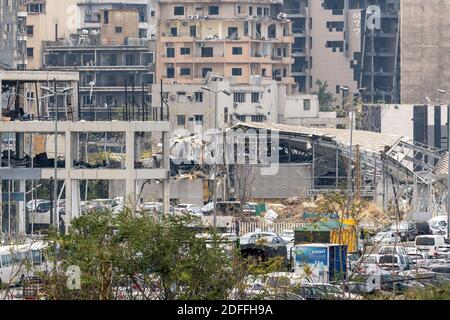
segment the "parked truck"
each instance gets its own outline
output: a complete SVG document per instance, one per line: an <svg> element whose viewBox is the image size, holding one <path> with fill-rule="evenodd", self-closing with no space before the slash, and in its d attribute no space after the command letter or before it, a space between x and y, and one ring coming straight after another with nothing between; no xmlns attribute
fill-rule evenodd
<svg viewBox="0 0 450 320"><path fill-rule="evenodd" d="M340 222L337 220L327 220L325 221L318 221L295 230L295 244L319 243L334 244L346 245L348 249L348 253L357 253L361 248L359 233L355 223L353 220L344 220Z"/></svg>

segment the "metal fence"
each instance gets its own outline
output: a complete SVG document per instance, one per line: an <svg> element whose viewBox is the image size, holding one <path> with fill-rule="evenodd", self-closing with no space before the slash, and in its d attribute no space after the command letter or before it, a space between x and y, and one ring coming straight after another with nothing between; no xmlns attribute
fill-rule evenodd
<svg viewBox="0 0 450 320"><path fill-rule="evenodd" d="M239 222L239 236L243 235L250 232L261 231L267 231L274 232L280 234L285 230L294 230L297 228L305 226L307 224L304 222L288 222L272 223L265 221L260 221L256 222ZM231 232L236 234L236 224L233 224Z"/></svg>

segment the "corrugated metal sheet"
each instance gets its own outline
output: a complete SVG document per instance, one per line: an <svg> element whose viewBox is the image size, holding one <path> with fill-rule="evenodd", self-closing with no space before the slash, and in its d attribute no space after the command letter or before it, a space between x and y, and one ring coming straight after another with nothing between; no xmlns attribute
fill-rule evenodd
<svg viewBox="0 0 450 320"><path fill-rule="evenodd" d="M238 123L233 129L241 128L246 129L250 128L270 130L288 134L308 136L316 136L324 138L327 137L339 144L346 146L350 146L350 130L344 129L318 128L314 128L290 125L266 123ZM374 152L381 152L387 147L391 147L401 139L408 139L408 138L396 135L391 135L366 131L354 130L353 133L353 145L360 145L363 150Z"/></svg>

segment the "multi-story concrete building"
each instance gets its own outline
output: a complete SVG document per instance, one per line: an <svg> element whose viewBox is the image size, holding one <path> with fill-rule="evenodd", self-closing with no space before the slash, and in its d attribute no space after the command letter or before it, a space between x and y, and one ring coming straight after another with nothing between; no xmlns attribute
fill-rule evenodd
<svg viewBox="0 0 450 320"><path fill-rule="evenodd" d="M140 119L133 121L82 121L77 111L77 93L79 77L78 72L38 70L0 70L0 87L5 88L1 93L0 98L7 96L15 100L14 108L7 104L0 103L0 171L0 237L3 232L10 235L24 235L28 223L38 223L26 219L26 202L36 199L35 190L44 182L51 187L55 178L58 182L57 199L65 201L65 213L62 219L68 227L70 220L81 214L82 184L87 185L89 181L107 181L109 185L118 184L123 186L114 196L123 196L124 202L133 209L138 201L139 190L149 181L153 181L159 185L158 192L153 194L164 204L165 212L169 212L169 124L166 110L162 111L163 116L147 121ZM27 108L23 100L17 98L24 95L24 83L47 84L49 78L56 80L52 83L57 89L55 94L72 100L69 113L61 108L53 111L43 119L31 110L25 117L21 111ZM101 149L119 155L96 165L89 165L90 154L98 154L98 148L88 147L89 137L103 137ZM56 203L56 199L51 191L50 199Z"/></svg>
<svg viewBox="0 0 450 320"><path fill-rule="evenodd" d="M139 23L138 32L140 38L154 38L156 35L156 28L155 30L156 21L155 6L156 0L77 0L77 7L76 12L78 31L87 30L95 30L99 29L102 19L102 15L110 11L108 10L122 10L126 11L130 9L138 11L138 19ZM103 22L105 17L103 16Z"/></svg>
<svg viewBox="0 0 450 320"><path fill-rule="evenodd" d="M293 51L294 63L292 70L292 74L299 85L300 92L315 92L318 88L316 84L317 80L328 83L329 91L335 95L335 105L341 104L340 86L346 86L353 90L363 87L368 88L363 94L364 100L379 102L379 101L394 102L398 101L399 35L398 20L399 0L325 0L321 1L307 0L285 0L282 10L293 23L292 30L294 37Z"/></svg>
<svg viewBox="0 0 450 320"><path fill-rule="evenodd" d="M246 2L232 1L223 3L211 0L201 2L161 0L157 2L158 29L157 50L160 54L156 69L158 81L153 87L153 101L156 105L160 103L161 91L164 99L170 106L172 127L177 128L185 128L192 129L196 124L206 128L212 128L216 125L221 128L236 121L286 123L307 123L299 119L319 118L318 111L317 97L299 96L291 71L293 60L291 53L293 40L290 20L280 11L282 1L255 0ZM214 75L209 89L204 90L205 79L209 73ZM323 123L329 124L329 119Z"/></svg>
<svg viewBox="0 0 450 320"><path fill-rule="evenodd" d="M196 128L211 129L216 125L213 119L217 118L217 128L223 128L239 122L256 122L281 123L306 126L325 127L335 127L345 119L336 119L336 112L321 112L317 95L303 94L286 94L285 87L278 84L274 80L256 85L231 84L229 78L225 78L221 81L212 81L209 85L212 91L206 91L201 84L167 84L163 85L163 96L171 109L171 130L183 129L193 132ZM158 105L160 101L158 92L153 92L154 106ZM222 93L215 94L216 91L229 92L229 95ZM161 89L159 85L154 85L154 90Z"/></svg>
<svg viewBox="0 0 450 320"><path fill-rule="evenodd" d="M22 4L28 2L25 0L13 0L9 1L3 1L0 6L0 68L17 69L15 68L24 69L26 65L26 23L27 13L21 10Z"/></svg>
<svg viewBox="0 0 450 320"><path fill-rule="evenodd" d="M253 0L248 2L234 1L221 2L214 0L206 0L199 3L195 1L189 1L159 0L157 13L158 19L158 32L157 51L161 53L157 68L158 77L163 79L165 83L201 83L209 70L227 77L233 77L233 82L237 83L248 84L260 79L265 80L275 79L283 83L290 84L294 82L291 76L291 45L293 41L290 22L284 17L277 16L274 7L282 5L282 1L264 0Z"/></svg>
<svg viewBox="0 0 450 320"><path fill-rule="evenodd" d="M77 0L32 0L22 4L21 9L23 12L27 12L26 26L24 31L26 35L26 69L41 69L43 66L42 55L43 57L43 42L48 41L57 41L62 38L63 39L71 33L76 32L76 27L75 12Z"/></svg>
<svg viewBox="0 0 450 320"><path fill-rule="evenodd" d="M421 103L425 102L425 97L428 96L433 99L437 96L436 90L443 89L450 93L450 67L448 61L450 54L450 22L448 18L450 11L450 2L446 1L402 0L401 25L401 34L402 32L401 45L402 49L401 56L401 101L408 104ZM442 103L450 103L450 100L446 99Z"/></svg>
<svg viewBox="0 0 450 320"><path fill-rule="evenodd" d="M43 59L43 65L46 69L55 70L63 70L68 69L80 71L80 111L84 119L96 120L119 119L140 119L148 117L145 110L150 106L151 100L149 93L150 87L154 80L154 40L140 37L139 25L140 15L138 9L101 9L100 13L99 28L79 32L57 42L51 41L45 43Z"/></svg>

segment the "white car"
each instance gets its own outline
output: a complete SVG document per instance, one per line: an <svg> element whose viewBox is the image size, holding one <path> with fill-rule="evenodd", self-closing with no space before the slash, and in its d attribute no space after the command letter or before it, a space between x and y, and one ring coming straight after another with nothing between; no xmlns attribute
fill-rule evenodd
<svg viewBox="0 0 450 320"><path fill-rule="evenodd" d="M159 213L163 211L163 204L159 202L147 202L149 203L145 203L142 207L143 210L151 212L155 212Z"/></svg>
<svg viewBox="0 0 450 320"><path fill-rule="evenodd" d="M394 252L397 254L403 255L407 255L408 254L407 250L404 247L400 246L387 245L383 246L379 249L378 254L381 255L393 254Z"/></svg>
<svg viewBox="0 0 450 320"><path fill-rule="evenodd" d="M294 230L284 230L280 235L280 237L284 240L288 242L294 242L295 238L295 234Z"/></svg>
<svg viewBox="0 0 450 320"><path fill-rule="evenodd" d="M176 214L180 214L188 212L189 209L197 207L197 205L193 204L180 204L174 208L174 213Z"/></svg>
<svg viewBox="0 0 450 320"><path fill-rule="evenodd" d="M415 240L415 247L417 251L417 252L421 252L426 253L429 257L434 256L439 247L445 245L445 237L441 235L423 235L421 236L417 236Z"/></svg>
<svg viewBox="0 0 450 320"><path fill-rule="evenodd" d="M252 232L244 235L240 237L240 245L251 244L255 243L259 240L263 239L263 240L271 243L273 238L278 238L284 242L284 240L277 234L273 232Z"/></svg>
<svg viewBox="0 0 450 320"><path fill-rule="evenodd" d="M428 222L430 229L434 235L446 235L447 231L447 229L448 217L445 215L441 215L443 216L438 216L434 217L428 221Z"/></svg>
<svg viewBox="0 0 450 320"><path fill-rule="evenodd" d="M394 232L392 231L387 231L383 232L378 232L372 239L372 241L374 245L379 244L389 244L400 243L401 241L400 237Z"/></svg>

